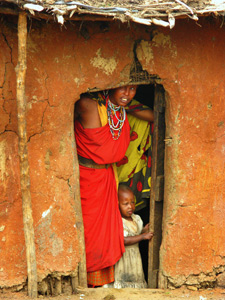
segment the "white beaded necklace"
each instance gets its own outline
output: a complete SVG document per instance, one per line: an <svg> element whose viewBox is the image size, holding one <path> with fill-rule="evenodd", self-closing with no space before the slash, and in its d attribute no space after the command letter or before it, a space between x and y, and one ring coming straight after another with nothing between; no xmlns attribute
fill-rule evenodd
<svg viewBox="0 0 225 300"><path fill-rule="evenodd" d="M108 122L112 136L113 139L116 140L120 137L122 128L124 124L126 117L126 112L124 108L125 107L118 106L112 103L108 96L107 114L108 118ZM116 125L114 122L114 118L116 118ZM118 116L119 113L119 118Z"/></svg>

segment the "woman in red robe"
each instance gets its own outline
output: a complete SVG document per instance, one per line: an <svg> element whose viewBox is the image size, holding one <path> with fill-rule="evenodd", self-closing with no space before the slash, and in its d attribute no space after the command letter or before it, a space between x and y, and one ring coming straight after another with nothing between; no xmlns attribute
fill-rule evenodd
<svg viewBox="0 0 225 300"><path fill-rule="evenodd" d="M76 104L75 136L80 167L80 183L81 199L84 227L88 286L100 286L114 281L114 265L120 258L124 251L124 243L122 221L118 206L117 185L117 181L116 168L114 164L123 158L130 141L130 129L126 114L124 107L132 100L136 92L137 86L132 85L109 90L109 94L98 93L97 97L90 94L84 94Z"/></svg>

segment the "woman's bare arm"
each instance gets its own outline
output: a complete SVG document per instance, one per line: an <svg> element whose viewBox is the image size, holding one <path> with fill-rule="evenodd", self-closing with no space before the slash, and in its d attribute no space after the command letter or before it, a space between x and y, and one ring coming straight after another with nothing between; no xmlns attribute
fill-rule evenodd
<svg viewBox="0 0 225 300"><path fill-rule="evenodd" d="M75 110L75 116L79 121L85 129L86 128L96 128L101 127L101 125L100 118L98 113L97 102L94 100L86 96L82 96L76 103Z"/></svg>
<svg viewBox="0 0 225 300"><path fill-rule="evenodd" d="M128 113L142 120L149 121L149 122L153 122L154 120L154 115L153 110L149 109L145 109L147 110L135 111L130 112Z"/></svg>

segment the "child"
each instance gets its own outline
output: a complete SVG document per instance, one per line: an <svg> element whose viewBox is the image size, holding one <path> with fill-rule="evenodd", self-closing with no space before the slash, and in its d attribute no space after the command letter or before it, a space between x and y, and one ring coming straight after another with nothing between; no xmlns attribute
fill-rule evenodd
<svg viewBox="0 0 225 300"><path fill-rule="evenodd" d="M139 242L143 240L151 240L153 236L153 232L148 232L149 223L143 229L143 222L140 216L133 214L135 207L135 200L134 195L132 191L128 186L124 185L120 185L118 191L119 207L121 214L123 223L124 235L125 252L120 260L116 263L115 268L115 277L114 288L123 288L127 287L136 288L146 288L147 286L144 276L141 257L139 249Z"/></svg>

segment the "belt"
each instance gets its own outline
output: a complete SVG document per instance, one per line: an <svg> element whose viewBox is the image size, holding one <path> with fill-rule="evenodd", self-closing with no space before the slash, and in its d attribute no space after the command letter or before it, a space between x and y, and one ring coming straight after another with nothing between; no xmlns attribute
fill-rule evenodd
<svg viewBox="0 0 225 300"><path fill-rule="evenodd" d="M105 169L106 167L106 169L112 164L98 164L96 163L91 159L86 158L79 155L78 156L79 165L84 166L89 168L100 169Z"/></svg>

